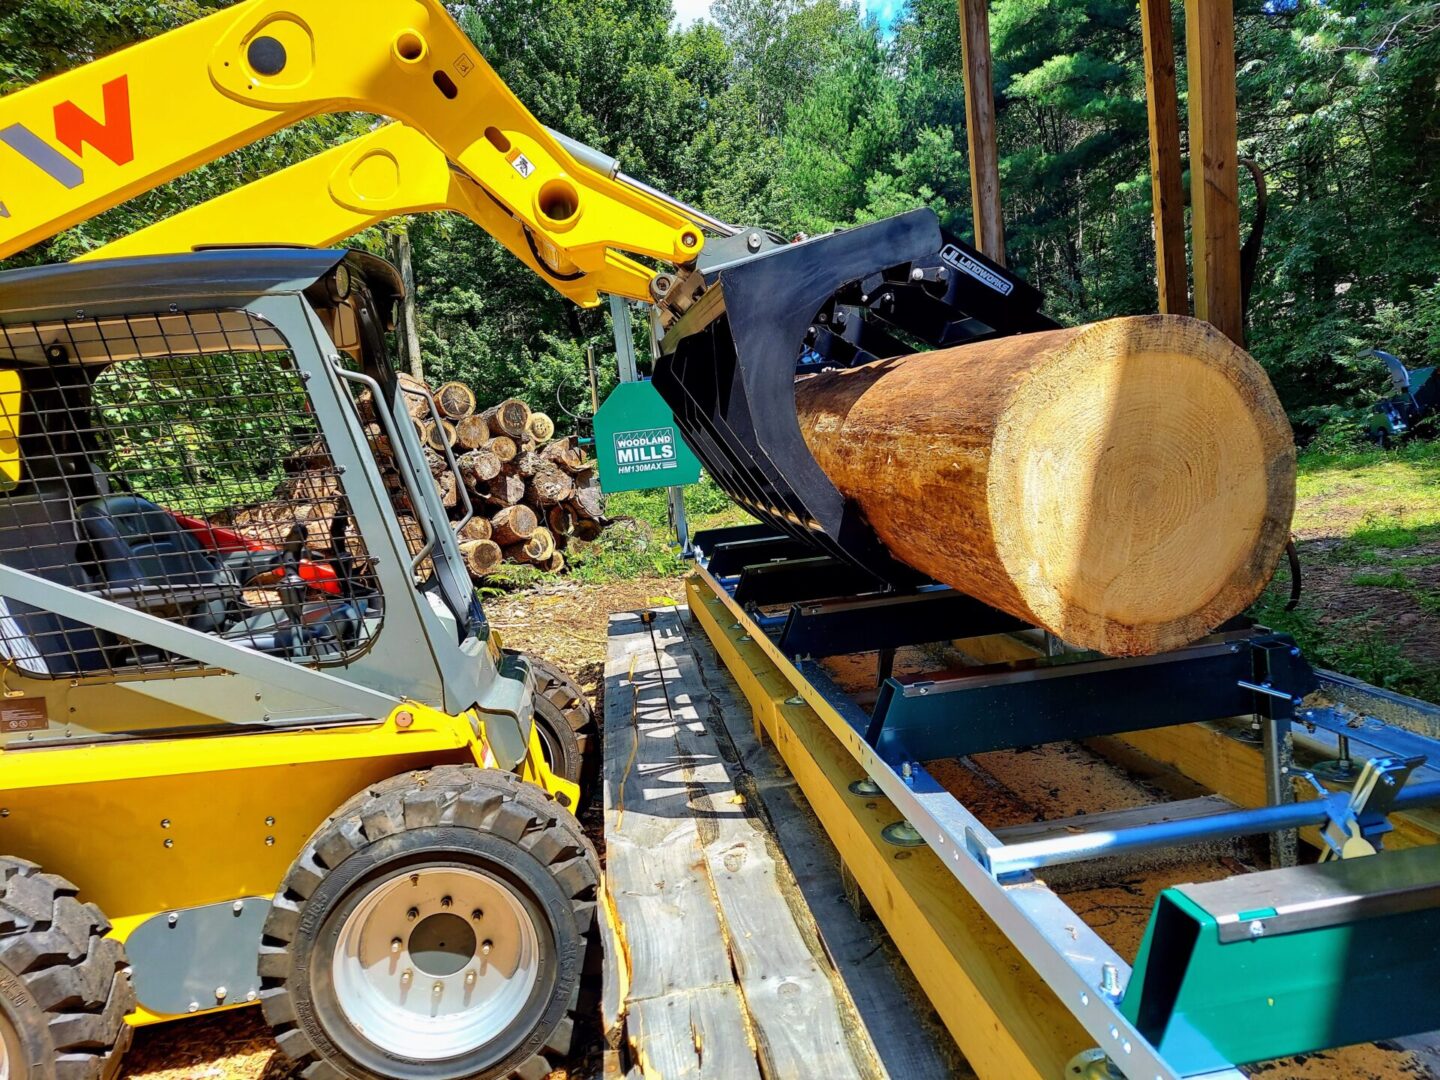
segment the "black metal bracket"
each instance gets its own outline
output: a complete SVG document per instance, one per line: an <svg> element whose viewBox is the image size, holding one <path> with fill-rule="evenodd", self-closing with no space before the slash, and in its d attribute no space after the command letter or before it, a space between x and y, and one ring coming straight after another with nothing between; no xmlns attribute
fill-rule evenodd
<svg viewBox="0 0 1440 1080"><path fill-rule="evenodd" d="M778 534L792 538L812 555L839 560L890 588L908 590L926 583L924 577L892 558L855 507L846 503L813 459L800 432L793 393L797 371L841 366L912 351L917 340L931 346L949 346L1004 334L1051 328L1056 324L1038 312L1040 294L1004 268L943 233L933 212L923 209L799 243L767 248L704 272L704 289L686 293L684 314L665 337L653 382L673 411L686 440L723 489Z"/></svg>
<svg viewBox="0 0 1440 1080"><path fill-rule="evenodd" d="M945 680L905 677L886 679L871 716L866 739L884 755L900 749L919 761L1255 714L1287 721L1305 695L1316 689L1317 679L1290 637L1267 634L1254 637L1209 639L1172 652L1142 658L1104 658L1089 654L1073 654L988 666ZM1267 676L1256 682L1260 667Z"/></svg>

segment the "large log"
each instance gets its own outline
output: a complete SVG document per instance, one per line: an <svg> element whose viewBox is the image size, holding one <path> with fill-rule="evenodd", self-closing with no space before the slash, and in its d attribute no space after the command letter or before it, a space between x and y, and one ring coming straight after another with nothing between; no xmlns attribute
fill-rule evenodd
<svg viewBox="0 0 1440 1080"><path fill-rule="evenodd" d="M1295 496L1295 453L1291 429L1267 376L1249 356L1206 323L1177 316L1143 316L983 342L814 376L797 384L797 410L805 441L825 474L862 512L893 556L924 573L1076 644L1114 655L1148 655L1191 642L1251 605L1270 578L1287 543Z"/></svg>

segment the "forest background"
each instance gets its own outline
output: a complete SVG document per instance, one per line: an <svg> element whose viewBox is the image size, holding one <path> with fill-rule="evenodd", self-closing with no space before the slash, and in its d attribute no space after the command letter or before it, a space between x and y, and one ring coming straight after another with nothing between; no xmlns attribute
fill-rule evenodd
<svg viewBox="0 0 1440 1080"><path fill-rule="evenodd" d="M619 157L627 171L726 220L809 235L928 204L962 238L972 234L956 0L916 0L875 13L841 0L713 0L703 18L683 23L665 0L489 0L449 6L491 64L543 122ZM1240 152L1262 168L1269 187L1268 226L1248 319L1248 346L1270 372L1303 440L1339 445L1356 439L1365 407L1388 388L1368 349L1385 348L1415 367L1440 361L1440 3L1416 0L1236 0ZM1047 312L1066 323L1154 310L1156 304L1140 22L1133 0L993 0L990 6L1003 197L1010 263L1045 293ZM409 233L418 284L420 336L427 377L465 379L493 399L517 393L563 419L590 411L585 349L595 347L603 384L614 379L607 314L571 307L467 220L428 214L384 227ZM0 0L0 95L226 5L208 0ZM373 116L334 116L312 120L207 166L13 259L8 265L65 259L372 128ZM1242 172L1243 229L1254 217L1255 189ZM1174 7L1182 100L1185 86L1181 5ZM388 239L377 228L354 242L384 253Z"/></svg>

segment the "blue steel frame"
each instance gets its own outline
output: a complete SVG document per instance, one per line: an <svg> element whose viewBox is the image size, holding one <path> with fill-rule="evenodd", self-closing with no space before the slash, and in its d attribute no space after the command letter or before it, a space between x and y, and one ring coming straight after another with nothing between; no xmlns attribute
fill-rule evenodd
<svg viewBox="0 0 1440 1080"><path fill-rule="evenodd" d="M699 572L739 613L739 625L766 650L802 697L828 705L841 726L821 712L836 736L965 888L1031 963L1124 1075L1135 1080L1179 1080L1184 1076L1242 1080L1235 1067L1196 1075L1169 1064L1120 1011L1131 967L1031 871L1040 867L1225 837L1260 835L1319 824L1332 844L1359 834L1379 846L1389 811L1440 804L1440 773L1422 768L1426 759L1440 763L1440 738L1364 718L1362 741L1378 752L1368 766L1379 782L1389 778L1385 799L1371 803L1348 791L1331 793L1312 780L1318 798L1072 836L1005 844L930 775L920 760L1253 713L1264 722L1272 746L1297 722L1313 730L1355 725L1355 719L1315 710L1295 711L1318 681L1292 640L1263 630L1233 630L1174 654L1134 661L1075 654L978 670L975 675L944 681L885 678L875 707L869 713L835 684L815 657L890 648L897 644L967 637L975 612L958 603L951 611L970 615L943 629L939 620L923 619L909 633L895 624L914 623L915 595L891 593L806 606L807 587L787 615L763 611L737 594L751 553L769 555L773 574L782 575L786 544L752 526L741 532L713 530L694 537ZM804 651L781 646L805 617L822 624L825 615L861 603L873 637L867 642L851 617L842 613L833 636L817 625L807 628ZM1352 699L1365 688L1348 681Z"/></svg>

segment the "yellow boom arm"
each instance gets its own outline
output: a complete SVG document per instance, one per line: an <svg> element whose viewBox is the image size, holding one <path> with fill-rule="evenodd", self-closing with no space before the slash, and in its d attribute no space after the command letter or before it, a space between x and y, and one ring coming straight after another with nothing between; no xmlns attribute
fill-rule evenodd
<svg viewBox="0 0 1440 1080"><path fill-rule="evenodd" d="M539 258L556 271L610 278L612 266L639 265L616 257L612 247L679 265L693 261L703 244L699 228L661 200L585 167L527 111L436 0L247 0L214 15L0 99L0 259L200 165L302 119L323 112L358 111L385 114L419 130L476 190L457 201L446 193L443 206L492 200L510 223L496 220L496 235L524 259L533 244ZM350 174L354 193L377 202L395 198L403 182L399 160L371 154ZM414 180L440 192L433 168Z"/></svg>
<svg viewBox="0 0 1440 1080"><path fill-rule="evenodd" d="M159 222L83 255L76 261L183 252L200 243L210 245L280 243L321 247L337 244L376 223L400 215L451 209L468 217L565 296L583 306L596 306L600 293L613 293L638 300L650 300L648 285L654 271L614 250L608 252L600 269L583 272L564 250L542 236L527 236L525 226L448 160L441 150L415 129L397 122Z"/></svg>

